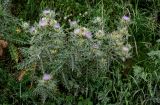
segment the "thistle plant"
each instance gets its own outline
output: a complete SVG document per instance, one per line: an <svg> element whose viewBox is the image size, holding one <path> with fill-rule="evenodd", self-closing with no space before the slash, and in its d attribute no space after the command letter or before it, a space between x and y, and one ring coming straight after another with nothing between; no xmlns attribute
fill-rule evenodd
<svg viewBox="0 0 160 105"><path fill-rule="evenodd" d="M22 24L23 30L27 33L31 34L30 47L26 50L22 49L26 56L25 61L20 63L17 67L20 69L26 69L27 71L31 71L32 79L35 79L37 82L37 86L34 91L34 93L41 96L43 104L44 104L48 96L50 96L49 91L58 90L59 84L61 84L70 92L76 97L80 94L86 94L86 98L89 94L89 92L84 90L89 89L93 82L95 82L101 77L105 76L107 71L110 69L108 67L114 59L115 54L117 57L116 59L120 58L124 60L130 57L130 53L131 45L127 42L129 34L127 28L130 20L126 17L123 17L117 30L113 32L108 33L104 30L103 21L100 17L95 18L92 24L92 27L89 23L87 27L79 24L77 20L71 21L70 19L69 23L70 27L65 29L66 28L61 27L60 23L56 19L56 13L51 10L44 10L40 15L40 21L31 26L25 22ZM99 27L93 27L94 25Z"/></svg>
<svg viewBox="0 0 160 105"><path fill-rule="evenodd" d="M56 89L55 84L56 83L54 79L51 80L51 77L55 75L56 70L55 66L60 64L56 63L59 61L61 61L62 63L63 59L64 58L58 57L62 55L62 49L64 49L64 39L65 35L62 30L60 24L55 20L55 16L56 16L55 12L51 10L44 10L40 16L41 17L38 23L36 23L32 26L28 25L30 24L25 22L21 25L26 33L30 33L31 35L30 45L32 45L27 49L26 50L22 49L22 50L26 56L26 57L25 61L20 63L17 67L19 68L17 69L24 69L27 71L31 71L33 76L32 79L37 78L36 80L38 84L37 87L34 92L36 94L41 95L42 99L43 104L44 103L47 97L48 93L51 93L48 91L52 91ZM38 71L38 75L37 73L36 71Z"/></svg>
<svg viewBox="0 0 160 105"><path fill-rule="evenodd" d="M36 96L40 96L41 98L42 103L45 104L45 102L47 98L51 98L54 97L54 94L56 90L55 91L56 87L56 83L55 82L50 79L52 79L52 75L48 74L44 74L42 79L38 81L37 87L34 89L33 94Z"/></svg>
<svg viewBox="0 0 160 105"><path fill-rule="evenodd" d="M0 76L1 74L0 83L0 104L8 105L13 104L26 104L30 105L34 104L53 105L107 105L111 104L118 105L130 105L134 104L149 105L160 105L160 88L159 84L160 82L159 71L160 57L159 44L160 40L156 41L159 37L159 8L160 0L87 0L84 2L80 2L83 0L2 0L0 2ZM55 10L46 9L39 13L45 7L50 8L54 8ZM58 14L54 11L60 12Z"/></svg>
<svg viewBox="0 0 160 105"><path fill-rule="evenodd" d="M128 42L128 37L130 36L128 32L128 26L130 23L130 18L127 16L123 16L120 22L118 29L110 34L110 42L113 49L112 49L114 53L120 57L124 62L126 59L131 57L131 52L130 52L132 47L131 46Z"/></svg>

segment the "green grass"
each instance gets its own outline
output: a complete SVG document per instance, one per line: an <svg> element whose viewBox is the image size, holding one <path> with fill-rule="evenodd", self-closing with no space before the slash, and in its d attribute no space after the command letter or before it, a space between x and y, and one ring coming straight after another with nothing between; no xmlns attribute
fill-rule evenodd
<svg viewBox="0 0 160 105"><path fill-rule="evenodd" d="M5 56L2 57L0 63L0 73L1 77L0 82L0 98L1 96L0 104L5 105L13 104L14 105L21 104L28 105L32 104L57 105L155 105L160 104L159 91L160 78L159 77L160 71L159 43L155 41L159 39L159 24L160 0L128 0L130 1L122 0L53 0L55 1L47 0L12 0L9 2L2 0L0 2L2 5L0 9L0 38L4 40L8 41L9 45L7 49L5 49ZM132 57L123 62L113 50L115 46L112 45L107 39L103 39L103 46L101 49L105 52L103 57L93 57L90 54L89 45L92 43L85 40L83 45L79 48L78 43L82 42L78 38L72 39L70 31L74 30L69 28L68 20L78 20L80 26L84 26L91 29L94 33L99 29L105 30L107 36L114 31L118 30L122 16L125 15L130 16L131 20L128 30L131 36L128 40L132 47ZM32 25L37 21L38 23L40 16L39 14L45 9L50 9L55 10L57 14L56 19L63 27L63 33L52 32L54 30L47 30L43 31L35 37L40 39L39 35L43 35L44 40L40 40L31 42L30 39L34 37L21 28L22 21L28 21ZM59 53L58 55L51 55L46 51L42 51L44 55L40 56L43 61L31 58L26 54L31 54L26 50L31 48L30 45L35 48L31 51L36 51L36 48L43 47L45 46L41 43L46 43L45 41L51 41L52 44L57 45L53 42L52 41L62 40L66 39L64 46L60 46ZM43 73L42 68L47 69L47 72L52 72L54 78L52 81L44 82L44 84L39 81ZM16 67L21 67L25 70L29 69L26 73L21 81L17 80L22 69L18 69ZM98 25L94 25L92 22L95 17L102 17L102 24ZM48 31L59 36L51 40L47 33ZM108 59L106 64L100 60L104 57ZM26 66L22 65L24 62L31 62ZM51 58L54 57L53 61L50 61L46 58ZM16 32L18 27L22 32ZM63 18L67 16L67 20ZM80 52L78 56L76 52ZM52 91L56 88L56 92ZM26 55L20 52L23 51ZM38 42L38 45L34 44ZM46 45L45 44L47 50L47 44ZM45 95L45 97L40 97Z"/></svg>

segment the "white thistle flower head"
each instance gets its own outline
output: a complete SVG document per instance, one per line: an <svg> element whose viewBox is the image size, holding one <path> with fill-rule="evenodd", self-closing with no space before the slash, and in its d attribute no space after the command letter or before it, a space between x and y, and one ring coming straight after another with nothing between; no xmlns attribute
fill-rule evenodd
<svg viewBox="0 0 160 105"><path fill-rule="evenodd" d="M45 73L43 76L43 80L47 81L52 79L52 76L49 74Z"/></svg>
<svg viewBox="0 0 160 105"><path fill-rule="evenodd" d="M51 10L47 9L49 10L44 10L43 13L45 15L49 15L51 12Z"/></svg>
<svg viewBox="0 0 160 105"><path fill-rule="evenodd" d="M93 38L92 37L92 34L87 28L83 27L79 28L74 29L74 34L85 37L89 39Z"/></svg>
<svg viewBox="0 0 160 105"><path fill-rule="evenodd" d="M127 46L123 46L122 49L123 51L128 53L129 52L129 48Z"/></svg>
<svg viewBox="0 0 160 105"><path fill-rule="evenodd" d="M85 31L84 34L85 37L89 39L93 38L92 37L92 33L89 31Z"/></svg>
<svg viewBox="0 0 160 105"><path fill-rule="evenodd" d="M67 18L67 16L65 16L64 19L65 21Z"/></svg>
<svg viewBox="0 0 160 105"><path fill-rule="evenodd" d="M74 29L74 34L78 35L78 33L79 35L81 31L78 27L77 29Z"/></svg>
<svg viewBox="0 0 160 105"><path fill-rule="evenodd" d="M43 16L49 16L49 17L53 16L54 17L55 16L55 12L53 10L47 9L42 12Z"/></svg>
<svg viewBox="0 0 160 105"><path fill-rule="evenodd" d="M69 21L70 27L76 27L78 25L77 22L78 21Z"/></svg>
<svg viewBox="0 0 160 105"><path fill-rule="evenodd" d="M36 28L33 26L29 29L29 32L32 34L36 34L37 32Z"/></svg>
<svg viewBox="0 0 160 105"><path fill-rule="evenodd" d="M130 21L130 18L127 16L123 16L122 19L126 21Z"/></svg>
<svg viewBox="0 0 160 105"><path fill-rule="evenodd" d="M84 14L85 15L89 14L88 13L87 10Z"/></svg>
<svg viewBox="0 0 160 105"><path fill-rule="evenodd" d="M44 27L48 25L48 19L45 17L43 17L39 22L39 26L42 27Z"/></svg>
<svg viewBox="0 0 160 105"><path fill-rule="evenodd" d="M60 29L60 23L56 23L54 26L55 29Z"/></svg>
<svg viewBox="0 0 160 105"><path fill-rule="evenodd" d="M87 28L83 27L81 29L81 34L85 37L89 39L93 38L92 37L92 34Z"/></svg>
<svg viewBox="0 0 160 105"><path fill-rule="evenodd" d="M126 45L122 47L122 51L126 52L127 54L132 48L133 47L129 44Z"/></svg>
<svg viewBox="0 0 160 105"><path fill-rule="evenodd" d="M92 47L95 49L98 49L99 47L100 46L96 43L94 43Z"/></svg>

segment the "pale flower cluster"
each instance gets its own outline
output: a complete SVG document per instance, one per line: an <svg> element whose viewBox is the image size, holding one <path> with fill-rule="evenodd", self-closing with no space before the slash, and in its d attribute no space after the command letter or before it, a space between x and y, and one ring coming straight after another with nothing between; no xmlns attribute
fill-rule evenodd
<svg viewBox="0 0 160 105"><path fill-rule="evenodd" d="M126 16L123 16L121 22L122 20L121 27L119 29L111 33L110 37L111 41L111 44L115 53L119 56L120 56L120 58L124 61L129 58L130 58L132 54L130 53L132 52L130 52L132 48L131 45L126 41L128 41L128 37L130 36L128 32L128 27L125 25L123 24L130 24L127 22L130 22L130 18Z"/></svg>
<svg viewBox="0 0 160 105"><path fill-rule="evenodd" d="M43 76L43 79L44 81L48 81L52 79L52 76L49 74L45 73Z"/></svg>
<svg viewBox="0 0 160 105"><path fill-rule="evenodd" d="M99 56L102 56L104 53L104 51L101 51L101 45L103 45L103 41L107 39L108 39L109 43L109 45L111 48L114 54L120 58L124 61L128 58L132 57L131 56L131 51L132 47L131 46L127 41L128 41L128 37L130 36L128 32L128 25L130 22L131 21L129 17L127 16L123 16L121 20L120 24L117 30L112 32L113 33L107 34L106 34L104 30L100 29L99 30L95 30L95 32L90 32L92 31L88 28L81 26L80 27L77 23L77 21L69 21L71 29L72 27L74 35L79 37L81 39L77 39L77 43L81 46L86 44L85 40L83 38L89 39L94 43L91 43L91 48L94 53ZM102 21L101 17L96 17L93 22L94 24L101 23Z"/></svg>
<svg viewBox="0 0 160 105"><path fill-rule="evenodd" d="M80 51L82 51L80 54L76 52L75 53L75 54L78 59L78 56L93 57L97 56L101 58L100 62L104 63L107 62L107 54L108 49L113 52L113 53L124 61L128 58L130 58L132 54L131 53L131 49L132 49L131 45L127 42L129 36L127 24L131 21L129 17L125 16L123 16L120 23L123 24L122 26L115 31L106 34L105 29L99 28L97 26L95 30L82 26L78 25L78 22L74 20L74 21L69 20L70 29L68 34L72 36L70 40L74 40L73 43L73 44L77 44L76 48ZM61 30L62 28L59 22L58 23L56 19L55 21L55 12L51 10L44 10L41 15L41 17L38 23L36 23L32 26L31 27L28 23L24 22L22 26L24 29L28 29L28 32L32 34L33 35L39 35L43 32L47 30L45 29L53 30L56 32L60 32L57 30ZM59 52L59 48L63 46L64 46L65 39L62 38L63 35L61 34L57 34L60 36L56 36L59 38L55 38L52 43L53 45L57 47L48 50L52 53L51 54L55 55ZM41 80L48 81L52 79L52 76L49 74L44 74ZM95 24L103 23L102 22L102 18L100 17L96 17L92 22ZM55 32L53 35L57 35ZM66 35L65 33L64 37ZM42 38L41 35L40 38ZM57 44L58 46L58 47L56 46ZM71 46L73 45L68 45Z"/></svg>
<svg viewBox="0 0 160 105"><path fill-rule="evenodd" d="M31 47L30 45L29 51L30 57L35 58L42 59L41 56L41 54L46 54L43 52L47 51L55 56L59 49L63 47L63 38L65 35L62 30L60 23L55 19L55 15L56 15L54 11L47 9L49 10L46 10L42 11L39 21L31 25L29 23L25 22L23 22L21 26L26 33L29 33L34 36L32 36L30 41ZM45 82L49 82L52 78L52 75L48 73L43 73L43 75L41 79L45 84ZM45 71L44 67L40 69L44 70L43 72L45 72ZM39 45L34 45L37 44ZM54 47L49 47L52 46ZM49 41L50 39L50 43ZM54 50L54 54L53 52ZM43 59L45 59L44 57Z"/></svg>
<svg viewBox="0 0 160 105"><path fill-rule="evenodd" d="M56 30L60 30L61 26L60 27L60 23L55 20L55 12L52 10L47 9L49 10L44 10L41 15L41 17L38 23L36 23L32 26L30 27L29 23L25 22L22 24L22 28L26 31L27 30L29 30L27 31L33 35L37 34L40 30L43 30L43 28L50 27Z"/></svg>
<svg viewBox="0 0 160 105"><path fill-rule="evenodd" d="M90 30L84 27L82 27L74 29L74 34L80 36L87 37L85 38L91 39L92 38L92 34Z"/></svg>
<svg viewBox="0 0 160 105"><path fill-rule="evenodd" d="M94 61L95 59L96 65L100 65L99 69L103 65L105 66L110 63L110 62L115 56L120 59L124 61L129 58L130 58L132 54L131 51L132 47L131 46L128 42L129 33L128 32L128 25L130 21L131 21L129 17L125 16L123 16L120 22L120 26L117 30L107 34L105 28L100 27L104 24L102 17L96 17L92 22L96 25L93 29L91 25L87 27L82 26L78 24L78 21L73 21L69 20L69 25L70 25L69 29L63 29L60 24L55 18L55 12L49 9L42 12L40 20L32 26L28 25L30 24L25 22L22 25L23 29L25 30L32 35L31 40L30 42L31 46L29 50L30 57L35 59L39 62L46 62L43 64L39 64L42 65L40 68L42 70L43 74L40 79L41 79L39 83L40 84L44 84L42 85L49 86L51 82L52 84L55 79L54 75L50 73L44 73L48 70L45 69L51 69L48 66L50 63L54 65L58 61L58 65L63 65L61 60L64 59L66 60L64 64L69 60L68 57L71 57L71 62L76 63L72 65L74 66L77 63L81 62L85 63L89 61L90 62L92 63L93 59ZM52 87L51 85L52 89L55 85L54 83ZM42 56L43 54L44 58L40 56ZM44 60L41 59L46 59Z"/></svg>
<svg viewBox="0 0 160 105"><path fill-rule="evenodd" d="M102 18L98 16L94 18L93 23L102 23Z"/></svg>
<svg viewBox="0 0 160 105"><path fill-rule="evenodd" d="M105 32L103 30L99 30L95 33L95 37L98 39L103 39L104 35L105 37Z"/></svg>

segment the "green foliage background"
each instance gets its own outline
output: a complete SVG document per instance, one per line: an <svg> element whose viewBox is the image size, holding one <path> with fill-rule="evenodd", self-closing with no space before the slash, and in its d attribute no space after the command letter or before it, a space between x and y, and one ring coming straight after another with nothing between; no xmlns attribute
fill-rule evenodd
<svg viewBox="0 0 160 105"><path fill-rule="evenodd" d="M160 104L160 86L159 88L160 80L159 73L160 75L160 62L159 41L156 41L160 38L159 34L160 14L160 0L82 0L0 0L0 38L7 41L9 44L7 49L5 49L5 56L0 58L0 98L0 104L5 105L13 104L36 105L42 104L49 105L135 105L155 105ZM55 79L44 84L42 81L38 81L43 73L39 69L41 65L38 61L31 61L34 63L39 63L38 67L34 67L34 64L28 65L30 68L21 81L17 79L21 70L20 68L27 67L21 62L29 62L30 58L27 55L27 51L32 45L30 42L31 38L30 34L25 32L21 27L21 23L24 21L28 21L32 24L40 18L41 11L48 8L55 10L58 14L56 18L63 27L68 27L68 19L75 20L80 20L79 24L88 27L92 26L90 20L97 16L102 16L103 18L105 31L110 33L116 30L119 23L119 19L124 15L128 15L131 17L132 23L129 27L129 34L132 36L128 39L133 48L132 54L132 58L128 59L124 62L118 59L112 61L109 67L105 67L109 65L107 64L98 66L100 71L96 71L96 63L88 60L82 59L78 62L74 62L80 70L75 72L71 70L72 69L72 60L70 54L75 52L68 52L69 46L66 47L66 52L59 52L61 53L54 58L62 58L49 63L46 60L46 67L52 67L52 69L59 67L64 68L53 73ZM82 16L86 11L88 16ZM45 38L46 41L53 40ZM53 91L52 87L58 89ZM92 29L97 29L93 25ZM17 29L22 30L18 33ZM63 18L67 16L67 20ZM24 55L20 53L24 51ZM38 73L34 71L38 69ZM73 45L71 46L78 47ZM64 65L57 65L62 64Z"/></svg>

